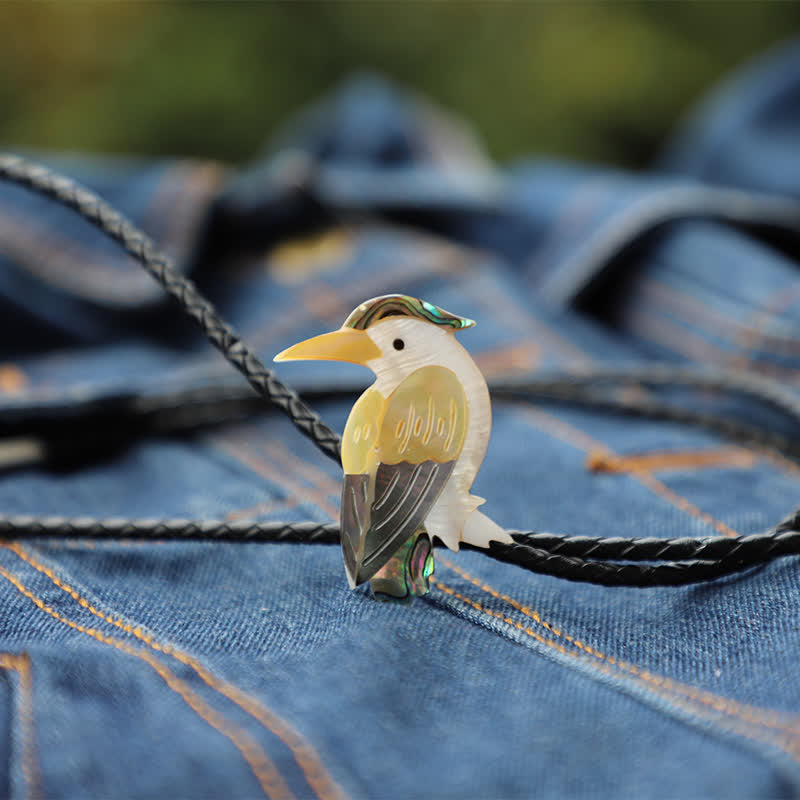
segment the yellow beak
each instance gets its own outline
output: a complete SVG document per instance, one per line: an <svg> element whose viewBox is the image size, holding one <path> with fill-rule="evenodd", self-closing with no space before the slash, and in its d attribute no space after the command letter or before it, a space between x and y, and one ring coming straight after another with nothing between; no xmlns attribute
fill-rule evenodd
<svg viewBox="0 0 800 800"><path fill-rule="evenodd" d="M283 351L274 357L274 362L279 362L295 360L323 360L342 361L365 365L368 361L381 357L382 352L365 331L357 329L343 328L336 331L317 336L294 345Z"/></svg>

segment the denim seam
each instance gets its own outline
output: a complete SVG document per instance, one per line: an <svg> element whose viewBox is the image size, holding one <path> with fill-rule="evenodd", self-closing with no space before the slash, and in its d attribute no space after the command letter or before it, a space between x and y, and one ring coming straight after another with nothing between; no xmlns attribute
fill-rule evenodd
<svg viewBox="0 0 800 800"><path fill-rule="evenodd" d="M796 480L800 480L800 465L792 461L778 452L766 447L760 447L755 450L760 453L775 469Z"/></svg>
<svg viewBox="0 0 800 800"><path fill-rule="evenodd" d="M770 342L770 346L762 348L764 352L776 357L787 356L800 356L800 344L797 340L773 334L763 333L748 323L742 323L715 310L704 305L695 298L654 278L639 279L634 288L643 293L653 310L660 309L659 303L663 303L682 317L684 321L706 327L711 330L723 341L736 347L747 349L741 340L750 340L754 337L759 337L761 343ZM748 363L746 351L736 357L745 359L740 366L746 367ZM754 344L748 349L754 349Z"/></svg>
<svg viewBox="0 0 800 800"><path fill-rule="evenodd" d="M795 478L800 478L800 466L788 459L779 452L763 445L762 447L753 448L754 451L760 453L775 466ZM587 353L569 342L563 340L568 347L575 350L579 358L579 362L590 363L594 361ZM536 323L541 326L544 330L551 331L554 336L561 338L557 333L552 331L542 320L535 318Z"/></svg>
<svg viewBox="0 0 800 800"><path fill-rule="evenodd" d="M31 659L27 653L16 654L8 653L0 653L0 669L17 672L18 681L17 704L17 717L19 721L21 746L20 757L21 770L26 788L26 796L28 800L37 800L41 795L41 770L37 758L37 754L33 697L33 683Z"/></svg>
<svg viewBox="0 0 800 800"><path fill-rule="evenodd" d="M715 363L730 364L735 362L737 353L725 351L693 332L676 324L673 320L662 316L658 318L641 310L630 310L626 316L632 333L660 347L683 356L696 363L708 359ZM755 372L795 383L800 379L800 369L759 360L750 364Z"/></svg>
<svg viewBox="0 0 800 800"><path fill-rule="evenodd" d="M719 725L719 718L713 716L712 709L696 703L668 690L651 686L633 676L624 674L606 663L595 661L555 641L549 640L521 622L484 606L435 578L431 581L446 595L477 612L485 622L479 623L466 614L468 620L498 635L506 637L518 644L526 644L514 635L515 630L546 648L543 654L552 651L566 658L588 677L603 680L602 675L610 679L610 686L640 699L652 707L645 697L657 698L659 702L655 709L664 711L666 706L678 710L678 718L698 725L709 735L722 735L733 734L769 746L771 754L777 751L783 757L788 756L792 763L793 772L792 783L798 785L796 766L800 761L800 740L793 731L786 737L773 733L763 726L754 728L749 724L736 718L725 718L723 723ZM505 634L491 620L498 620L509 633ZM760 754L771 762L771 757L759 749ZM447 603L443 604L451 613L456 611ZM632 688L626 691L626 685Z"/></svg>
<svg viewBox="0 0 800 800"><path fill-rule="evenodd" d="M772 292L754 309L749 318L752 322L746 323L746 329L751 332L739 346L749 351L743 355L743 360L740 366L744 369L749 365L753 358L753 352L766 337L762 331L772 324L778 315L786 312L796 303L800 294L800 283L795 282L792 286L785 286Z"/></svg>
<svg viewBox="0 0 800 800"><path fill-rule="evenodd" d="M538 369L542 356L541 348L533 339L522 336L499 347L472 353L473 359L486 379L517 374L530 375Z"/></svg>
<svg viewBox="0 0 800 800"><path fill-rule="evenodd" d="M718 363L731 363L738 355L735 349L736 345L726 339L724 344L729 344L731 349L727 350L704 337L701 333L691 329L682 322L662 309L648 311L645 307L631 307L625 310L625 318L634 332L655 342L671 341L671 345L661 344L699 363L704 357ZM767 363L765 367L781 371L782 367ZM786 368L788 372L793 372L792 368Z"/></svg>
<svg viewBox="0 0 800 800"><path fill-rule="evenodd" d="M60 236L47 227L41 228L39 235L35 237L36 245L32 247L19 236L30 229L36 223L27 217L15 217L9 208L0 206L0 219L12 223L2 243L11 248L12 256L21 268L55 288L68 290L101 302L108 299L106 292L97 293L97 288L113 286L118 292L120 281L126 274L137 288L149 286L140 272L124 273L119 270L129 261L125 256L112 255L98 258L93 250L76 239ZM208 199L223 177L218 165L213 172L214 181L207 175L213 164L199 164L194 169L204 171L203 191L199 194L195 191L182 194L181 201L187 205L187 197L192 200L192 213L182 214L183 227L172 224L160 244L165 247L173 245L180 239L189 240L199 220L199 213L207 204ZM153 194L153 205L143 213L154 219L164 219L164 213L158 213L160 184ZM68 274L68 284L52 279L53 274L61 275ZM70 259L70 270L66 274L62 268L66 259ZM195 175L188 179L189 185L198 183ZM31 258L36 259L39 266L31 268ZM163 179L175 182L174 174ZM173 165L172 169L177 169L179 165ZM52 265L60 265L56 270Z"/></svg>
<svg viewBox="0 0 800 800"><path fill-rule="evenodd" d="M264 443L263 448L264 453L277 461L279 465L295 472L306 480L314 487L333 496L338 496L341 492L341 480L329 474L314 463L305 459L290 451L282 442L276 440Z"/></svg>
<svg viewBox="0 0 800 800"><path fill-rule="evenodd" d="M557 638L562 639L587 655L630 674L636 678L669 692L675 693L725 714L737 717L746 723L753 724L800 738L800 715L745 704L652 672L639 666L607 654L585 643L542 618L539 613L515 599L500 592L456 565L449 560L440 558L442 564L486 594L509 605ZM800 741L798 741L798 756L800 759Z"/></svg>
<svg viewBox="0 0 800 800"><path fill-rule="evenodd" d="M98 550L102 551L120 548L145 548L154 545L162 546L170 544L175 545L175 540L163 539L141 540L112 539L95 541L87 539L57 538L43 538L37 540L40 545L48 549L79 550Z"/></svg>
<svg viewBox="0 0 800 800"><path fill-rule="evenodd" d="M262 702L214 673L197 659L172 645L158 642L151 633L142 627L124 619L115 613L107 613L97 608L69 584L62 580L48 567L15 542L4 546L43 575L94 616L134 637L155 651L174 658L181 663L189 667L212 689L233 702L279 739L290 750L306 780L321 800L331 800L344 797L343 792L330 776L321 760L308 740Z"/></svg>
<svg viewBox="0 0 800 800"><path fill-rule="evenodd" d="M229 452L233 451L246 465L259 468L258 474L274 481L291 497L301 497L303 502L310 500L316 508L333 519L337 517L339 509L328 499L331 495L338 496L341 490L339 484L334 484L333 479L321 472L324 479L300 476L309 486L303 486L295 476L299 474L295 467L300 460L287 451L282 452L271 449L266 445L263 449L263 454L255 451L254 447L240 443L229 444ZM302 463L312 466L308 461ZM266 456L273 460L268 461Z"/></svg>
<svg viewBox="0 0 800 800"><path fill-rule="evenodd" d="M154 231L153 237L162 248L166 249L191 242L210 198L220 185L225 175L225 167L217 162L178 161L167 168L152 193L150 205L143 215L140 227Z"/></svg>
<svg viewBox="0 0 800 800"><path fill-rule="evenodd" d="M269 514L294 510L301 502L300 498L295 495L282 500L273 500L265 501L252 505L229 510L224 517L224 521L236 521L244 519L251 520Z"/></svg>
<svg viewBox="0 0 800 800"><path fill-rule="evenodd" d="M666 468L671 455L671 451L646 451L613 455L602 450L588 452L586 465L588 470L602 472L639 472L648 473ZM728 448L731 452L732 460L721 460L713 464L700 464L691 469L685 465L681 465L681 471L690 474L705 466L712 467L716 466L746 469L760 462L768 462L776 472L780 472L795 480L800 480L800 466L777 451L772 450L766 444L757 446ZM635 460L640 458L648 459L664 454L666 461L646 469L636 468ZM706 453L720 453L727 448L721 447L695 451L700 458ZM747 455L752 459L752 464L747 464ZM689 455L691 451L680 451ZM633 464L627 463L630 459L634 460ZM741 453L741 458L736 454Z"/></svg>
<svg viewBox="0 0 800 800"><path fill-rule="evenodd" d="M327 274L334 274L345 269L352 261L357 235L355 227L342 221L320 231L300 233L271 246L266 256L273 280L281 286L302 288L304 299L308 298L312 302L307 308L316 316L319 312L313 305L314 300L319 300L323 315L330 308L324 286L319 286L321 277ZM308 290L317 290L312 298L305 294Z"/></svg>
<svg viewBox="0 0 800 800"><path fill-rule="evenodd" d="M787 216L796 214L793 201L778 201L780 208L776 210L774 198L733 189L721 189L693 184L679 184L659 187L635 198L623 208L614 212L593 231L589 232L580 245L549 272L540 289L541 294L552 303L564 307L571 303L593 283L608 264L621 252L661 225L701 214L708 217L709 209L716 222L728 228L747 222L771 220L781 226L794 225L785 221ZM749 213L744 212L742 204L750 204Z"/></svg>
<svg viewBox="0 0 800 800"><path fill-rule="evenodd" d="M326 285L325 290L336 304L341 308L341 319L366 296L388 291L394 283L402 282L407 285L412 282L443 275L453 276L453 285L458 285L459 280L468 276L464 262L449 252L454 249L457 253L470 252L464 248L450 246L447 250L447 258L440 258L432 263L424 261L383 268L373 276L361 277L356 283L348 283L343 286ZM277 311L251 325L247 324L240 326L242 335L252 349L261 349L272 345L284 335L315 322L330 322L327 316L321 320L307 309L301 299L295 296L294 302L287 303L288 311ZM185 359L183 364L174 371L173 375L184 373L193 374L203 365L222 375L229 375L230 365L216 359L210 360L206 354ZM398 227L381 226L377 230L396 231Z"/></svg>
<svg viewBox="0 0 800 800"><path fill-rule="evenodd" d="M641 473L650 474L661 471L678 471L691 474L699 470L711 468L722 469L751 469L758 460L757 454L744 448L728 446L714 446L703 448L676 448L670 451L660 448L648 451L640 451L611 455L602 451L590 451L587 456L586 467L591 472L616 474Z"/></svg>
<svg viewBox="0 0 800 800"><path fill-rule="evenodd" d="M707 352L710 357L727 364L732 368L743 370L751 369L778 377L797 379L800 375L800 369L789 364L777 363L774 359L800 356L799 342L790 342L765 333L761 333L750 327L732 330L730 335L721 332L720 315L715 325L712 313L708 308L702 318L698 312L690 311L686 304L673 303L667 308L649 300L629 312L629 318L635 317L643 322L647 320L660 324L663 333L665 327L677 332L685 343L683 352L688 353L687 347L700 347L700 353ZM717 344L705 336L709 332L716 338ZM729 327L734 328L732 319Z"/></svg>
<svg viewBox="0 0 800 800"><path fill-rule="evenodd" d="M452 277L452 286L458 285L471 275L481 275L477 270L468 271L465 261L465 254L472 252L466 248L450 245L445 248L442 243L441 249L446 251L446 257L431 261L419 260L411 264L400 264L396 268L386 267L368 276L361 276L358 281L348 283L342 286L326 285L325 290L336 304L341 308L341 319L366 296L389 291L394 284L403 283L409 288L411 282L447 275ZM284 335L315 322L330 322L327 316L321 320L314 314L308 311L299 297L295 296L294 301L286 304L289 310L284 312L277 311L251 325L246 323L240 326L241 332L251 348L258 350L272 345ZM229 365L215 358L212 364L206 354L185 359L183 365L176 368L172 375L193 374L202 366L210 367L221 376L229 374ZM393 232L402 231L400 226L380 226L372 230ZM417 231L415 240L421 239ZM210 372L203 377L211 377Z"/></svg>
<svg viewBox="0 0 800 800"><path fill-rule="evenodd" d="M226 454L251 471L255 475L266 479L279 487L287 497L298 496L303 498L303 502L308 502L329 518L335 518L338 514L338 508L327 499L327 492L323 497L323 491L316 487L307 487L290 477L291 473L283 472L267 462L257 454L252 452L250 447L240 441L235 441L233 435L239 436L239 431L234 434L213 436L210 441L212 445Z"/></svg>
<svg viewBox="0 0 800 800"><path fill-rule="evenodd" d="M537 409L517 406L518 416L545 433L587 453L598 451L612 458L618 457L616 453L603 443L595 440L583 431L551 415ZM675 491L649 473L626 473L627 476L643 485L658 496L680 510L710 526L723 535L735 537L740 535L737 531L698 507L686 498Z"/></svg>
<svg viewBox="0 0 800 800"><path fill-rule="evenodd" d="M488 608L472 598L459 592L437 578L432 580L442 592L467 604L485 617L497 619L548 647L570 658L579 659L584 663L609 675L624 672L636 682L647 684L646 690L672 699L673 695L685 698L686 704L696 703L723 714L727 714L747 725L754 725L765 733L774 730L788 735L797 751L793 755L800 761L800 743L795 738L800 731L778 723L771 725L762 722L755 718L742 718L739 714L726 710L728 698L718 698L713 702L700 700L689 695L688 690L697 688L678 684L670 679L655 675L626 662L619 661L581 643L557 629L550 627L545 623L539 623L553 634L558 634L581 652L577 652L554 640L550 639L528 627L522 622L493 609ZM681 686L682 691L666 686L667 681L673 686ZM583 658L584 654L593 657L598 663ZM479 584L478 588L485 592L484 586ZM505 600L505 596L498 593L498 597ZM494 592L486 592L493 596ZM752 707L748 707L752 713Z"/></svg>
<svg viewBox="0 0 800 800"><path fill-rule="evenodd" d="M99 642L143 661L151 667L164 681L197 715L231 742L241 754L254 774L265 794L272 800L292 800L293 795L272 761L249 733L234 725L222 714L212 707L186 683L179 678L163 663L142 649L133 647L124 641L108 636L93 628L89 628L65 617L49 606L29 589L17 576L0 565L0 575L41 611L60 623Z"/></svg>
<svg viewBox="0 0 800 800"><path fill-rule="evenodd" d="M124 271L112 266L110 260L93 260L91 252L75 241L57 236L37 223L7 209L0 208L0 252L4 252L18 267L54 289L100 302L109 300L102 288L114 284L119 292L144 291L149 295L156 293L142 278L141 272ZM35 246L19 237L31 236L35 241Z"/></svg>
<svg viewBox="0 0 800 800"><path fill-rule="evenodd" d="M534 341L541 346L548 341L551 346L574 364L590 363L591 359L582 349L551 328L548 324L516 302L512 295L501 292L487 280L485 274L479 272L470 266L466 266L469 275L475 278L474 284L464 283L462 289L465 296L470 298L480 306L494 312L499 308L503 308L503 322L517 330L524 339Z"/></svg>
<svg viewBox="0 0 800 800"><path fill-rule="evenodd" d="M446 248L446 258L439 258L435 261L420 259L411 264L399 264L395 269L388 265L370 276L361 276L358 281L339 286L325 285L325 289L342 309L342 318L366 296L387 291L393 284L401 281L407 285L414 281L458 273L463 277L467 274L467 266L455 254L463 255L469 252L466 248L458 248L451 245ZM254 328L243 330L249 345L254 348L265 347L274 341L284 328L288 331L294 330L302 323L309 323L313 320L329 322L327 318L321 320L307 310L301 302L296 302L284 315L273 316ZM397 227L380 227L378 231L387 230L391 233L397 232ZM414 239L418 243L419 237L418 233Z"/></svg>
<svg viewBox="0 0 800 800"><path fill-rule="evenodd" d="M755 320L759 320L759 327L767 328L779 314L785 313L798 299L800 292L800 283L795 283L792 287L784 288L777 290L764 300L751 316L754 322L751 326L755 332ZM763 334L752 339L748 338L741 346L749 351L743 357L742 369L748 367L753 359L753 353L763 340Z"/></svg>

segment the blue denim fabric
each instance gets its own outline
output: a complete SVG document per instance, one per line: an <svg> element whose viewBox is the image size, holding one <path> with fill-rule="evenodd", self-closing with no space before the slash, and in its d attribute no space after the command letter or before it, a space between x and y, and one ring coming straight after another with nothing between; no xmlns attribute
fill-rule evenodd
<svg viewBox="0 0 800 800"><path fill-rule="evenodd" d="M0 796L307 798L791 797L800 795L800 684L798 673L800 574L793 558L700 586L612 590L530 574L474 552L438 552L434 589L409 607L377 603L364 591L347 589L339 548L325 545L83 541L78 539L0 545L0 721ZM265 359L297 340L338 326L361 299L392 291L414 294L479 322L461 337L489 379L548 369L655 359L733 365L798 383L800 293L797 277L800 46L771 54L706 101L668 147L657 173L632 175L580 165L530 161L501 171L491 167L458 123L373 77L361 77L286 127L261 162L235 176L217 164L52 158L50 162L97 190L147 230L194 278ZM698 536L760 532L799 505L800 467L773 450L742 448L697 428L551 404L495 403L493 439L474 491L488 499L485 510L502 525L583 535ZM0 186L0 412L239 380L140 270L69 213L13 187ZM281 416L266 410L251 420L191 435L146 438L109 456L59 470L42 465L6 470L0 480L3 513L324 521L338 516L340 472ZM306 388L370 378L357 366L281 364L280 377ZM341 431L350 403L332 400L319 406L324 418ZM766 412L752 403L735 410L770 425ZM725 404L727 400L683 396L683 402ZM617 456L618 472L596 467Z"/></svg>

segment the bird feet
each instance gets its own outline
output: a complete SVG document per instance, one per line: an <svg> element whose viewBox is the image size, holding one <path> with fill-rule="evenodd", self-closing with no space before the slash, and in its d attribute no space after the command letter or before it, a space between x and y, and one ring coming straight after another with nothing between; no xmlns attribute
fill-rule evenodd
<svg viewBox="0 0 800 800"><path fill-rule="evenodd" d="M392 558L368 581L376 599L382 601L410 603L414 597L426 594L429 590L428 580L434 571L434 559L431 541L426 531L422 530L412 535L395 553Z"/></svg>

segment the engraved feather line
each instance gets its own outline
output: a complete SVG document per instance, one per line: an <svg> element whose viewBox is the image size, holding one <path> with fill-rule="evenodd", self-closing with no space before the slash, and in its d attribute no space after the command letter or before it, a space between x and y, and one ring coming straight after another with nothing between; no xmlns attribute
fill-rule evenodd
<svg viewBox="0 0 800 800"><path fill-rule="evenodd" d="M433 431L434 408L433 399L433 395L429 395L428 400L428 409L427 413L428 417L426 429L421 441L424 445L428 445Z"/></svg>
<svg viewBox="0 0 800 800"><path fill-rule="evenodd" d="M449 401L449 418L446 432L444 417L438 416L433 397L429 395L426 416L417 415L413 401L409 403L406 419L402 419L397 422L394 432L395 438L402 439L399 449L399 453L405 453L408 449L412 437L419 439L424 446L428 446L435 432L438 437L448 434L443 447L444 452L450 450L457 429L458 415L457 405L452 397ZM359 433L355 431L354 440L358 441ZM424 423L425 427L424 433L421 429Z"/></svg>
<svg viewBox="0 0 800 800"><path fill-rule="evenodd" d="M417 501L407 512L403 518L397 526L396 530L402 530L428 495L433 484L439 466L434 463L426 479ZM396 544L396 537L392 536L383 543L370 557L370 561L373 561L384 553L388 547ZM416 468L413 476L408 488L404 494L404 498L412 488L416 482L416 478L424 462ZM399 502L392 514L392 515L403 506ZM385 520L376 527L376 531L385 523Z"/></svg>
<svg viewBox="0 0 800 800"><path fill-rule="evenodd" d="M405 428L405 436L399 450L403 454L407 449L412 431L412 426L415 418L415 414L413 402L409 404Z"/></svg>
<svg viewBox="0 0 800 800"><path fill-rule="evenodd" d="M413 489L420 471L424 467L426 462L422 462L415 466L411 476L401 496L388 516L379 522L375 527L376 531L390 523L405 504L410 494Z"/></svg>
<svg viewBox="0 0 800 800"><path fill-rule="evenodd" d="M388 500L395 488L400 478L400 473L398 469L393 475L391 479L387 485L381 496L373 505L373 511L380 510Z"/></svg>
<svg viewBox="0 0 800 800"><path fill-rule="evenodd" d="M447 438L444 445L445 452L449 451L453 440L456 428L457 410L455 401L451 396L449 404L449 429Z"/></svg>

